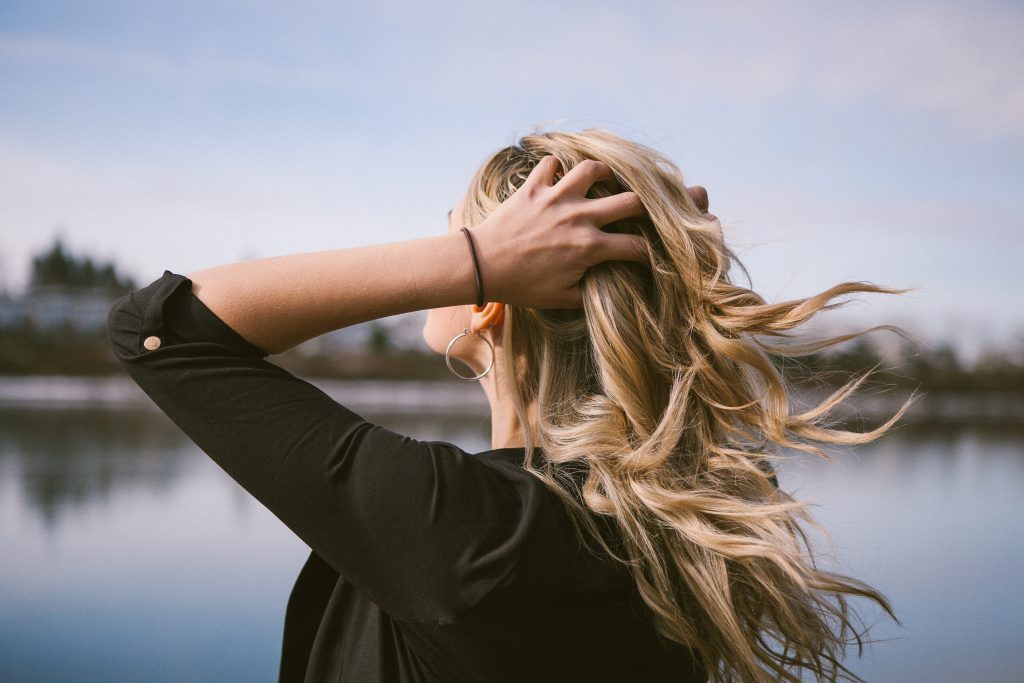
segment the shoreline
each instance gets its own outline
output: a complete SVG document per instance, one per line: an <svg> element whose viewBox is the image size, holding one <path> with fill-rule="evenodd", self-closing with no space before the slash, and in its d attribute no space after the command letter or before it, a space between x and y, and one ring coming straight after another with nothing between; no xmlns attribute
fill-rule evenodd
<svg viewBox="0 0 1024 683"><path fill-rule="evenodd" d="M486 415L489 411L483 391L477 384L459 384L449 381L415 380L351 380L304 378L322 390L337 402L371 412L394 414L448 414L454 409L470 415ZM54 375L8 377L0 378L0 408L74 409L95 407L116 410L142 410L159 412L158 408L130 378L120 376L86 377Z"/></svg>
<svg viewBox="0 0 1024 683"><path fill-rule="evenodd" d="M393 414L445 415L455 411L467 416L486 417L489 411L487 401L479 385L445 380L402 380L305 378L341 404L372 413ZM0 379L0 408L141 410L158 412L158 408L130 378L117 376L87 377L42 375L38 376L7 376ZM908 424L962 424L1024 427L1024 396L990 391L925 393L912 405L900 422ZM845 404L836 409L835 416L845 422L879 424L896 412L909 395L904 389L855 395ZM830 391L797 391L793 396L801 407L815 404L827 396Z"/></svg>

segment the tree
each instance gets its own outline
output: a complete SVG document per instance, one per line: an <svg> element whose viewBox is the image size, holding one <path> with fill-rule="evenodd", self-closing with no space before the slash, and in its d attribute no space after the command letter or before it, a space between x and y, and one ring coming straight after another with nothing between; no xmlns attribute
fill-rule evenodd
<svg viewBox="0 0 1024 683"><path fill-rule="evenodd" d="M370 342L370 348L375 353L383 353L388 351L392 347L389 330L383 324L375 322L371 323Z"/></svg>
<svg viewBox="0 0 1024 683"><path fill-rule="evenodd" d="M29 288L54 287L69 289L82 288L104 288L112 295L127 293L138 287L132 278L119 275L113 263L96 261L90 256L78 257L68 252L65 248L61 238L57 237L51 247L33 258Z"/></svg>

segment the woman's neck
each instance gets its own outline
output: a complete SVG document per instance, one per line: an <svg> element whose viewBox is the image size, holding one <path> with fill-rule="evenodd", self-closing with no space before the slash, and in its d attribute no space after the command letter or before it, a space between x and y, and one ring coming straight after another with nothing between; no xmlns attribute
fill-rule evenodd
<svg viewBox="0 0 1024 683"><path fill-rule="evenodd" d="M494 370L480 382L490 405L492 429L491 444L492 449L504 448L525 447L526 441L522 426L516 413L505 384L499 381L498 368L496 363ZM533 403L528 408L527 414L532 418L533 412Z"/></svg>

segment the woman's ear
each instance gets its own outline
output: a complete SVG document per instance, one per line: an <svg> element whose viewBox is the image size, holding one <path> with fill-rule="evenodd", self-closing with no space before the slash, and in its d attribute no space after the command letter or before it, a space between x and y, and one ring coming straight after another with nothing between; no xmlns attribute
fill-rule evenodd
<svg viewBox="0 0 1024 683"><path fill-rule="evenodd" d="M488 302L482 307L471 305L472 311L470 323L470 333L477 333L489 328L496 328L504 321L505 304L498 302Z"/></svg>

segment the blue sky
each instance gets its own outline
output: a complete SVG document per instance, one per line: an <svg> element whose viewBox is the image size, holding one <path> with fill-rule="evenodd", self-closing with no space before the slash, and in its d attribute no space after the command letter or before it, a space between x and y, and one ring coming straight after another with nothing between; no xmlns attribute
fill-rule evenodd
<svg viewBox="0 0 1024 683"><path fill-rule="evenodd" d="M1024 218L1024 7L1010 3L915 3L449 2L297 3L223 2L5 2L0 9L0 283L17 292L24 284L28 259L60 233L72 249L114 259L145 284L167 269L180 273L238 259L407 239L444 232L445 217L483 157L536 126L571 129L600 125L658 148L679 163L688 184L702 184L759 291L772 300L805 296L847 278L918 290L902 297L869 296L824 321L834 327L894 322L929 341L951 339L969 356L988 346L1020 346L1024 337Z"/></svg>

